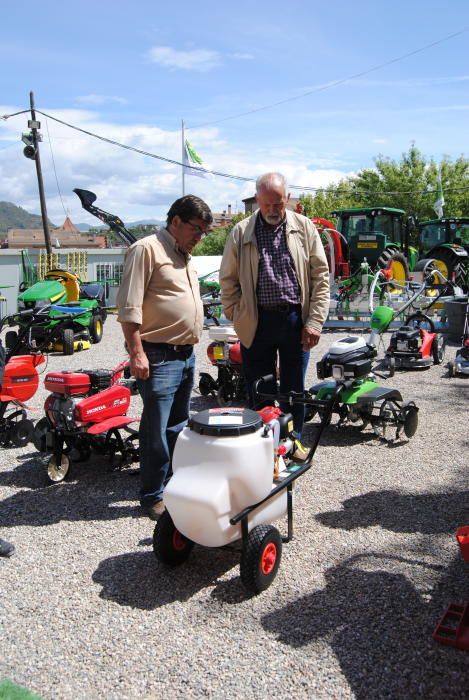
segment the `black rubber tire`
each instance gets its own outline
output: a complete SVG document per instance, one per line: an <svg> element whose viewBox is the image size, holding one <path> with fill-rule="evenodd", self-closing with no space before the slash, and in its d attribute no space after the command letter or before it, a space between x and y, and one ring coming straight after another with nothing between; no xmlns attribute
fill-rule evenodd
<svg viewBox="0 0 469 700"><path fill-rule="evenodd" d="M35 424L32 437L32 441L36 449L40 452L47 452L46 441L46 434L51 428L51 426L48 417L43 417Z"/></svg>
<svg viewBox="0 0 469 700"><path fill-rule="evenodd" d="M282 545L282 539L278 530L273 525L258 525L252 529L248 536L248 540L242 552L240 566L240 574L242 582L246 589L253 593L258 593L269 588L276 575L281 561Z"/></svg>
<svg viewBox="0 0 469 700"><path fill-rule="evenodd" d="M399 251L398 247L390 246L384 250L378 259L376 264L378 268L384 269L388 265L390 261Z"/></svg>
<svg viewBox="0 0 469 700"><path fill-rule="evenodd" d="M394 356L391 356L387 358L387 366L389 373L389 377L394 377L395 373L396 365L396 361Z"/></svg>
<svg viewBox="0 0 469 700"><path fill-rule="evenodd" d="M211 392L216 390L216 384L215 380L206 373L201 373L198 386L199 391L202 396L207 396L211 394Z"/></svg>
<svg viewBox="0 0 469 700"><path fill-rule="evenodd" d="M424 324L423 328L433 333L435 330L434 323L430 317L420 312L416 312L408 317L406 320L405 325L411 326L416 328L420 328L423 323L428 325L428 329Z"/></svg>
<svg viewBox="0 0 469 700"><path fill-rule="evenodd" d="M175 567L186 561L194 545L194 543L179 532L175 526L168 511L164 511L156 524L153 535L153 550L156 558L164 564Z"/></svg>
<svg viewBox="0 0 469 700"><path fill-rule="evenodd" d="M445 341L443 336L437 334L434 339L432 343L432 351L433 361L435 365L439 365L443 362L445 353Z"/></svg>
<svg viewBox="0 0 469 700"><path fill-rule="evenodd" d="M418 409L413 401L410 401L402 406L402 410L404 417L404 433L409 440L416 433L418 426Z"/></svg>
<svg viewBox="0 0 469 700"><path fill-rule="evenodd" d="M12 443L17 447L23 447L31 441L34 428L32 421L28 419L23 419L11 424L9 431L9 437Z"/></svg>
<svg viewBox="0 0 469 700"><path fill-rule="evenodd" d="M74 334L73 329L66 328L63 332L63 355L73 355L74 351Z"/></svg>
<svg viewBox="0 0 469 700"><path fill-rule="evenodd" d="M444 263L448 271L448 278L450 282L454 272L454 281L461 286L464 282L464 272L461 265L460 258L448 248L442 247L431 249L431 258L436 261L440 260Z"/></svg>
<svg viewBox="0 0 469 700"><path fill-rule="evenodd" d="M96 344L100 342L103 336L103 320L101 315L97 314L92 316L91 322L89 328L90 336L93 343Z"/></svg>
<svg viewBox="0 0 469 700"><path fill-rule="evenodd" d="M10 350L16 345L18 337L18 333L15 331L11 330L6 332L5 337L5 346L7 350Z"/></svg>
<svg viewBox="0 0 469 700"><path fill-rule="evenodd" d="M455 363L452 361L451 360L448 364L448 375L450 378L454 378L456 376Z"/></svg>

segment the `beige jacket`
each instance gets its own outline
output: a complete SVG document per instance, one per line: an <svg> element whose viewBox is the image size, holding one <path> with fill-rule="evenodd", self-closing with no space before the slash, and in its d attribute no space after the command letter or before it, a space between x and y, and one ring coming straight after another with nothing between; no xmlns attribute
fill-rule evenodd
<svg viewBox="0 0 469 700"><path fill-rule="evenodd" d="M258 277L259 256L255 236L255 226L258 210L250 217L238 223L227 239L220 268L221 299L226 317L233 322L234 328L242 344L246 347L250 347L255 335L258 319L256 292ZM303 322L305 326L321 331L329 310L329 270L323 246L314 224L308 218L287 209L286 214L286 232L287 244L292 257L300 289Z"/></svg>

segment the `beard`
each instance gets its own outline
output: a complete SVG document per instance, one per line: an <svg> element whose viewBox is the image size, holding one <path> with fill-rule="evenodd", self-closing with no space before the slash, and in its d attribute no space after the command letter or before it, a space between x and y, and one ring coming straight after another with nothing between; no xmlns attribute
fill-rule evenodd
<svg viewBox="0 0 469 700"><path fill-rule="evenodd" d="M269 215L264 217L267 223L273 226L277 225L281 222L283 217L279 215Z"/></svg>

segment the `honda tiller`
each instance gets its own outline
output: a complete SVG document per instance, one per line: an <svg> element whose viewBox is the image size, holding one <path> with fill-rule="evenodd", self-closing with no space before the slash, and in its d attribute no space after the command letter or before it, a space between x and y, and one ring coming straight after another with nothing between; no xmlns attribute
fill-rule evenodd
<svg viewBox="0 0 469 700"><path fill-rule="evenodd" d="M127 416L132 393L136 393L135 380L122 378L129 361L124 361L113 370L100 369L53 372L47 374L45 378L45 388L51 392L44 404L46 416L37 423L34 430L33 441L39 451L52 453L47 465L47 474L52 482L61 482L69 472L72 458L81 461L88 459L92 451L109 456L113 468L120 468L138 460L138 447L134 444L139 433L129 426L140 419ZM130 434L124 439L119 431L124 428Z"/></svg>

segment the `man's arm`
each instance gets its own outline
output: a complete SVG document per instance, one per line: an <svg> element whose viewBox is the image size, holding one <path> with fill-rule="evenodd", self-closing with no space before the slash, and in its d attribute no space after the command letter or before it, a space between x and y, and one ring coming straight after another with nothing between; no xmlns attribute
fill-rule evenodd
<svg viewBox="0 0 469 700"><path fill-rule="evenodd" d="M329 270L327 259L322 242L315 226L310 222L308 222L308 232L310 236L309 274L310 278L310 305L308 318L303 329L302 340L304 350L310 349L319 343L322 327L328 315L330 299Z"/></svg>
<svg viewBox="0 0 469 700"><path fill-rule="evenodd" d="M149 365L148 358L143 349L140 333L140 326L135 323L122 321L121 324L130 357L130 372L133 377L143 379L148 379L149 375Z"/></svg>
<svg viewBox="0 0 469 700"><path fill-rule="evenodd" d="M233 321L234 311L240 300L241 292L239 281L239 275L237 253L237 244L234 235L236 227L228 237L226 242L220 267L219 279L221 290L221 299L225 315L228 320Z"/></svg>

